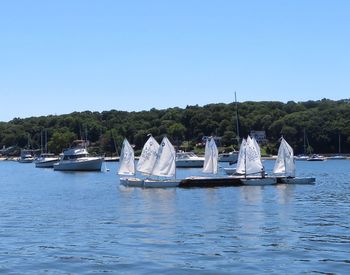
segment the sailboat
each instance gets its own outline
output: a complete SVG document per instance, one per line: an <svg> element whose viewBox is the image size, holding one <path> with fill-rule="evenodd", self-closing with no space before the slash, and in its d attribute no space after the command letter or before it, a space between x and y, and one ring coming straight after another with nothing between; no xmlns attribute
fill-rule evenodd
<svg viewBox="0 0 350 275"><path fill-rule="evenodd" d="M327 157L327 159L332 160L345 160L346 158L343 154L342 156L341 149L341 134L338 134L338 155L334 155Z"/></svg>
<svg viewBox="0 0 350 275"><path fill-rule="evenodd" d="M55 156L53 153L49 153L47 143L48 145L47 136L47 130L41 132L41 153L39 157L35 160L35 167L38 168L53 168L55 163L56 163L59 161L59 157Z"/></svg>
<svg viewBox="0 0 350 275"><path fill-rule="evenodd" d="M151 134L147 141L144 145L142 150L141 155L137 164L136 170L140 172L145 175L150 175L152 171L157 158L157 154L159 149L159 145ZM123 146L120 158L120 167L123 169L117 173L120 174L124 174L135 175L135 172L130 164L131 160L125 155L132 156L134 152L129 143L123 142ZM120 179L120 184L127 186L136 187L143 187L144 181L143 179L135 177L124 177ZM134 160L134 156L132 159Z"/></svg>
<svg viewBox="0 0 350 275"><path fill-rule="evenodd" d="M207 139L205 149L205 158L202 172L205 173L217 174L218 166L218 151L214 138L210 137L212 138Z"/></svg>
<svg viewBox="0 0 350 275"><path fill-rule="evenodd" d="M144 180L143 187L150 188L158 188L171 187L175 187L179 185L180 181L176 179L176 154L175 149L167 137L164 137L159 147L156 160L151 173L151 177L152 176L160 177L158 179L154 179L150 178ZM175 177L172 179L170 178Z"/></svg>
<svg viewBox="0 0 350 275"><path fill-rule="evenodd" d="M281 142L279 147L278 154L274 167L273 172L273 174L278 175L282 175L285 177L295 177L295 173L296 169L295 165L294 154L293 150L283 137L281 137Z"/></svg>
<svg viewBox="0 0 350 275"><path fill-rule="evenodd" d="M274 166L273 173L277 178L277 181L281 183L296 184L307 184L315 182L315 178L309 178L311 177L303 178L295 178L296 171L296 167L295 162L294 153L292 148L282 136L281 141L278 152L278 155Z"/></svg>
<svg viewBox="0 0 350 275"><path fill-rule="evenodd" d="M265 172L264 167L261 161L261 157L260 148L257 142L252 138L249 135L244 145L242 141L241 147L243 147L242 152L241 161L236 169L236 173L243 175L245 177L241 179L242 183L246 185L271 185L277 183L276 178L269 177L265 177ZM261 176L257 176L258 173Z"/></svg>
<svg viewBox="0 0 350 275"><path fill-rule="evenodd" d="M223 153L219 154L218 159L219 162L229 162L230 165L236 163L238 160L238 155L240 153L235 150L227 153ZM239 145L240 136L239 131L239 124L238 107L236 95L236 91L235 93L235 97L236 113L236 131L237 137L236 135L237 143ZM226 170L230 172L228 174L232 171L234 171L234 168L228 168L230 169Z"/></svg>
<svg viewBox="0 0 350 275"><path fill-rule="evenodd" d="M118 174L126 177L120 177L120 184L128 186L131 186L135 184L135 183L140 184L141 180L137 178L131 176L135 176L135 162L134 151L132 147L126 138L125 138L123 142L120 158L120 160L119 165L120 163Z"/></svg>
<svg viewBox="0 0 350 275"><path fill-rule="evenodd" d="M238 174L238 175L240 174L244 175L245 167L244 169L245 163L245 153L246 139L243 138L242 141L238 155L237 163L236 168L230 168L232 167L224 168L225 173L229 175Z"/></svg>
<svg viewBox="0 0 350 275"><path fill-rule="evenodd" d="M202 172L208 174L217 174L218 170L218 151L214 138L210 137L206 139L205 152L205 158L203 166ZM190 176L192 177L187 177L186 180L195 181L202 181L209 180L214 181L218 179L216 178L211 177L195 176Z"/></svg>

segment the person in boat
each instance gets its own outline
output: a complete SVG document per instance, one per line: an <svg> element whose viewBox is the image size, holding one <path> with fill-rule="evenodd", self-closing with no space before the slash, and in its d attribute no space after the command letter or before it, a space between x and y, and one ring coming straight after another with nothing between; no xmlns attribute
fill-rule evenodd
<svg viewBox="0 0 350 275"><path fill-rule="evenodd" d="M265 171L264 166L261 170L261 177L264 178L265 178Z"/></svg>

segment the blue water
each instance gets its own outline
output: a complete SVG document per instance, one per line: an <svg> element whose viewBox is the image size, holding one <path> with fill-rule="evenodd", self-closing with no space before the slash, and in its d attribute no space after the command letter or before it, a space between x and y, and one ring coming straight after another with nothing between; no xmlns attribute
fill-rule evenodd
<svg viewBox="0 0 350 275"><path fill-rule="evenodd" d="M34 164L23 164L7 161L0 161L0 274L97 274L102 273L125 274L317 274L348 274L350 269L350 160L331 160L323 162L297 162L297 175L302 176L312 176L317 178L316 185L285 185L258 187L234 187L203 189L141 189L120 187L116 172L118 163L107 163L110 172L70 173L34 168ZM183 177L198 173L200 169L178 170L178 176ZM264 161L268 171L272 169L273 161Z"/></svg>

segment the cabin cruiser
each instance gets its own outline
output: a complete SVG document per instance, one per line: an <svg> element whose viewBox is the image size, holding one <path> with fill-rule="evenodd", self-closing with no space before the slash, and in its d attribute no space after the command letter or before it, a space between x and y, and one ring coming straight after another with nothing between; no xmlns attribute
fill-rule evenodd
<svg viewBox="0 0 350 275"><path fill-rule="evenodd" d="M86 142L81 140L76 140L78 141L74 141L73 146L71 148L64 150L58 163L54 164L54 170L61 171L101 171L102 164L104 160L103 157L91 157L88 152L86 148Z"/></svg>
<svg viewBox="0 0 350 275"><path fill-rule="evenodd" d="M196 168L203 167L204 163L204 157L198 157L195 153L191 152L183 152L181 151L176 153L176 167L183 168Z"/></svg>
<svg viewBox="0 0 350 275"><path fill-rule="evenodd" d="M228 163L233 164L237 162L238 158L238 151L231 151L233 152L226 153L222 153L218 155L218 161L221 162L230 162Z"/></svg>
<svg viewBox="0 0 350 275"><path fill-rule="evenodd" d="M32 150L21 150L21 154L19 160L18 158L18 162L23 163L32 163L34 160L34 158L32 154Z"/></svg>
<svg viewBox="0 0 350 275"><path fill-rule="evenodd" d="M35 167L40 168L53 168L55 163L58 163L59 159L60 158L51 153L42 153L35 161Z"/></svg>

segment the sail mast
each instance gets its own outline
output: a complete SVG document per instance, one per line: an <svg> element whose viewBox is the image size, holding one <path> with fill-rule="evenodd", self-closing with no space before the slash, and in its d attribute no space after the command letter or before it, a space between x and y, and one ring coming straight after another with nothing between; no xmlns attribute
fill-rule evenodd
<svg viewBox="0 0 350 275"><path fill-rule="evenodd" d="M239 123L238 110L238 105L236 95L236 90L235 92L235 97L236 113L236 136L238 147L240 143Z"/></svg>

